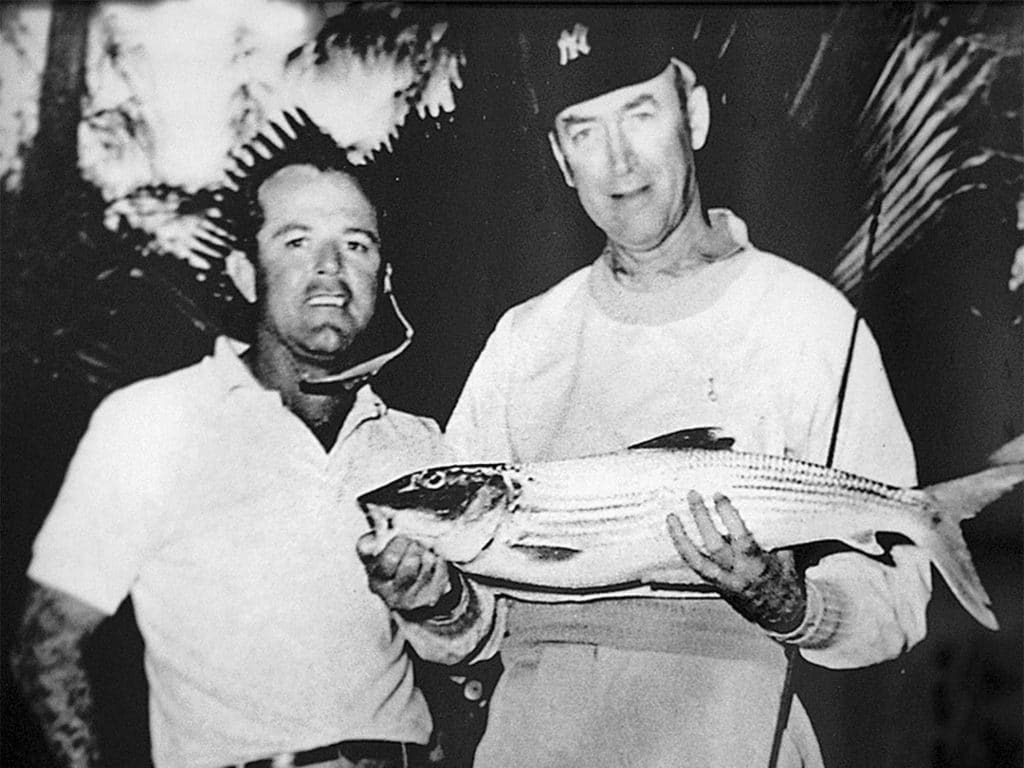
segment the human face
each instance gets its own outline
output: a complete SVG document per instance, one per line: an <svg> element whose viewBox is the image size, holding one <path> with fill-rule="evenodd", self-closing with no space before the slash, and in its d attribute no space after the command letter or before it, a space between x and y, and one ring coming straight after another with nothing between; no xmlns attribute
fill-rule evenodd
<svg viewBox="0 0 1024 768"><path fill-rule="evenodd" d="M676 83L676 70L671 66L651 80L621 88L566 108L555 117L556 140L552 145L568 185L576 189L580 202L590 217L613 242L634 252L650 251L660 245L679 225L694 204L696 193L693 158L687 124Z"/></svg>
<svg viewBox="0 0 1024 768"><path fill-rule="evenodd" d="M262 184L257 195L264 214L264 223L257 235L261 337L286 348L296 360L330 368L372 318L377 295L377 279L381 263L377 213L353 178L339 171L323 171L305 165L284 167Z"/></svg>

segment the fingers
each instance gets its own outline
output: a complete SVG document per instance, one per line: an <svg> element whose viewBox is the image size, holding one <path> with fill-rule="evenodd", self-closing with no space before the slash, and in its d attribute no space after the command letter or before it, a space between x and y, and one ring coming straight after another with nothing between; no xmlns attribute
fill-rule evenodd
<svg viewBox="0 0 1024 768"><path fill-rule="evenodd" d="M701 495L692 489L687 496L688 504L704 545L704 549L715 563L727 570L733 567L735 559L730 539L723 536L713 522ZM719 498L725 499L716 494L716 511L719 510Z"/></svg>
<svg viewBox="0 0 1024 768"><path fill-rule="evenodd" d="M394 574L391 580L396 590L403 592L409 592L421 584L426 571L430 570L431 564L424 549L412 542L403 542L406 546L394 566Z"/></svg>
<svg viewBox="0 0 1024 768"><path fill-rule="evenodd" d="M447 563L431 552L434 561L430 570L430 577L426 579L419 593L424 605L434 605L450 588L449 569Z"/></svg>
<svg viewBox="0 0 1024 768"><path fill-rule="evenodd" d="M391 581L397 589L407 589L416 582L424 565L424 557L428 551L421 545L405 537L395 537L376 557L370 568L371 574L381 580Z"/></svg>
<svg viewBox="0 0 1024 768"><path fill-rule="evenodd" d="M393 539L378 553L374 554L375 536L371 533L363 536L357 542L357 551L365 564L372 591L382 598L389 607L398 610L408 610L433 604L447 591L449 584L447 564L435 553L418 542L400 536Z"/></svg>
<svg viewBox="0 0 1024 768"><path fill-rule="evenodd" d="M738 512L728 498L722 494L716 493L714 497L716 512L726 528L729 537L735 549L744 554L752 554L758 551L757 545Z"/></svg>
<svg viewBox="0 0 1024 768"><path fill-rule="evenodd" d="M701 495L692 489L687 495L687 500L693 517L706 550L710 553L721 549L725 543L724 539L712 521L709 513Z"/></svg>
<svg viewBox="0 0 1024 768"><path fill-rule="evenodd" d="M677 551L686 564L704 579L713 582L718 581L723 574L722 567L701 552L687 534L680 520L673 512L666 516L666 522L670 536Z"/></svg>
<svg viewBox="0 0 1024 768"><path fill-rule="evenodd" d="M772 552L782 564L785 570L790 571L796 571L795 556L793 549L779 549Z"/></svg>
<svg viewBox="0 0 1024 768"><path fill-rule="evenodd" d="M377 555L380 550L380 542L375 532L369 531L361 536L357 541L356 550L359 557L364 563Z"/></svg>
<svg viewBox="0 0 1024 768"><path fill-rule="evenodd" d="M699 537L690 537L675 514L669 515L667 521L670 535L677 551L686 564L708 582L725 589L737 589L764 570L766 553L761 549L730 500L720 492L714 495L715 513L728 533L722 534L700 494L692 489L687 495L687 502Z"/></svg>
<svg viewBox="0 0 1024 768"><path fill-rule="evenodd" d="M404 537L395 537L391 539L381 539L375 532L371 531L361 535L356 544L357 554L363 562L369 572L388 578L392 577L399 561L408 545L410 540Z"/></svg>

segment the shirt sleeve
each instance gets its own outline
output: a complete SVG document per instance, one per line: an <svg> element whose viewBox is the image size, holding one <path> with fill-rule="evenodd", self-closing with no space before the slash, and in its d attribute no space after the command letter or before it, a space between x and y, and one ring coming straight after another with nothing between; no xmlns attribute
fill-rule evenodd
<svg viewBox="0 0 1024 768"><path fill-rule="evenodd" d="M507 461L515 456L508 419L508 386L514 366L512 335L513 313L509 312L501 318L474 365L448 422L445 435L458 460L468 462ZM472 662L493 657L498 651L505 632L508 600L487 586L470 580L470 584L484 611L489 612L487 632L480 635L476 644L467 650L465 661Z"/></svg>
<svg viewBox="0 0 1024 768"><path fill-rule="evenodd" d="M512 315L508 312L499 322L474 365L448 422L445 432L449 443L459 460L469 462L508 461L515 456L508 419L508 384L512 370Z"/></svg>
<svg viewBox="0 0 1024 768"><path fill-rule="evenodd" d="M145 556L160 535L160 507L153 502L154 473L163 471L155 439L142 409L130 407L130 399L117 392L98 406L69 466L62 488L33 546L33 557L27 574L35 581L65 591L109 615L114 613L134 583Z"/></svg>
<svg viewBox="0 0 1024 768"><path fill-rule="evenodd" d="M893 658L921 641L926 633L926 611L931 592L931 566L925 551L909 543L892 546L890 563L853 550L827 555L805 573L809 584L820 600L810 601L805 633L794 641L808 661L829 668L848 668L865 666ZM916 468L912 445L896 405L874 337L863 323L858 331L858 338L845 398L833 466L897 486L915 486ZM808 436L809 460L826 463L838 397L823 399L819 393L821 405L811 421Z"/></svg>

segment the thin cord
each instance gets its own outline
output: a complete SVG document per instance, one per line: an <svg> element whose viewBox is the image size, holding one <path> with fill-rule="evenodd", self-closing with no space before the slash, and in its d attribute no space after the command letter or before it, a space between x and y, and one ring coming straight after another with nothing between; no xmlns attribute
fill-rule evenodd
<svg viewBox="0 0 1024 768"><path fill-rule="evenodd" d="M797 653L796 646L788 645L785 648L786 666L778 713L775 726L769 761L769 768L776 768L780 752L782 735L788 722L794 696L792 681Z"/></svg>
<svg viewBox="0 0 1024 768"><path fill-rule="evenodd" d="M877 195L874 203L862 265L861 285L859 297L854 306L854 316L852 329L838 395L837 408L832 430L826 465L830 467L833 465L842 414L862 312L862 305L867 292L874 246L883 199L885 192L882 188ZM888 141L885 148L885 163L888 164Z"/></svg>
<svg viewBox="0 0 1024 768"><path fill-rule="evenodd" d="M832 429L826 464L830 468L833 464L841 419L861 316L861 308L866 294L872 265L874 246L885 190L883 182L874 201L862 265L861 290L854 307L854 318L843 371L839 387L836 413ZM795 646L787 645L785 649L786 659L786 668L768 764L768 768L777 768L782 736L788 722L794 696L793 683L793 672L799 655ZM886 178L889 160L889 142L887 138L884 150L882 181Z"/></svg>

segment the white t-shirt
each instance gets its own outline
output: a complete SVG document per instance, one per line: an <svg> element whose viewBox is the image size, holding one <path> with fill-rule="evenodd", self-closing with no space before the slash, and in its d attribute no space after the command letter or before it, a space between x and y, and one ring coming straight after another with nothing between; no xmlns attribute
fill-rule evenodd
<svg viewBox="0 0 1024 768"><path fill-rule="evenodd" d="M38 582L62 589L110 614L130 593L144 640L154 758L158 768L221 766L350 739L377 739L426 743L432 725L425 703L413 684L411 664L403 649L404 641L383 602L371 593L354 545L368 525L354 498L360 493L445 457L434 422L388 409L368 387L362 387L333 448L326 453L309 429L281 403L278 393L262 389L222 338L213 356L181 371L135 384L110 396L97 410L71 464L60 495L35 544L29 575Z"/></svg>

